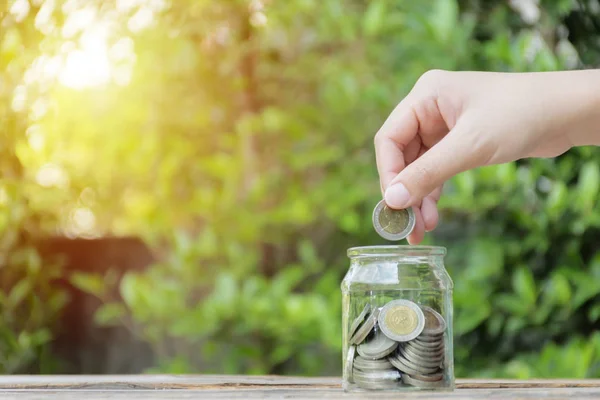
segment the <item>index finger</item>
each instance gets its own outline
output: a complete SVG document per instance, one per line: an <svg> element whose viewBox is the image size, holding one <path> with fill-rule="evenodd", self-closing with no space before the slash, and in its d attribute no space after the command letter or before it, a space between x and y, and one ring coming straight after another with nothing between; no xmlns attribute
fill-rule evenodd
<svg viewBox="0 0 600 400"><path fill-rule="evenodd" d="M382 191L385 191L389 184L406 166L406 159L405 155L407 146L417 135L419 128L419 122L412 108L404 99L393 111L384 123L375 136L375 141L376 160Z"/></svg>

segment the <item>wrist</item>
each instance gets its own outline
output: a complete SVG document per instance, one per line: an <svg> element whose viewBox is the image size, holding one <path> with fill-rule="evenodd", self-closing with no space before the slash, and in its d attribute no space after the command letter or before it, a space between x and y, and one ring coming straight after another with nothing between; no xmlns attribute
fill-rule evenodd
<svg viewBox="0 0 600 400"><path fill-rule="evenodd" d="M552 114L548 115L553 125L573 146L600 145L600 70L586 70L582 71L573 71L565 72L561 79L556 80L557 91L554 105L551 109Z"/></svg>

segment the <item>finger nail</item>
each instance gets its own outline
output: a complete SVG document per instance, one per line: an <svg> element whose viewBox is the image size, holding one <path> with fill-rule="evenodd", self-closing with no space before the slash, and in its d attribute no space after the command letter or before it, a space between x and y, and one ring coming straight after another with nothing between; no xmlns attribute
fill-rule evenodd
<svg viewBox="0 0 600 400"><path fill-rule="evenodd" d="M410 199L410 194L402 183L398 183L388 187L385 193L384 198L387 205L393 208L404 208L408 203Z"/></svg>

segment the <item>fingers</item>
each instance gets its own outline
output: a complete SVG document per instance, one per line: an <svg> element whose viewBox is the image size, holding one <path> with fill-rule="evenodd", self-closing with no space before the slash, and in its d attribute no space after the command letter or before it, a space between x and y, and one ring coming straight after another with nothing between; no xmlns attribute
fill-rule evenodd
<svg viewBox="0 0 600 400"><path fill-rule="evenodd" d="M409 104L405 98L394 110L377 133L375 137L375 146L377 166L380 178L382 190L385 191L390 183L406 165L405 150L417 134L419 124L417 118Z"/></svg>
<svg viewBox="0 0 600 400"><path fill-rule="evenodd" d="M425 229L424 223L421 211L416 205L413 209L415 216L415 226L413 230L407 239L409 244L414 245L418 244L422 241L424 237Z"/></svg>
<svg viewBox="0 0 600 400"><path fill-rule="evenodd" d="M436 144L402 170L390 183L384 195L386 203L393 208L405 208L409 206L420 204L423 199L450 178L458 173L482 164L480 159L484 156L471 150L473 145L466 142L457 125L453 130Z"/></svg>
<svg viewBox="0 0 600 400"><path fill-rule="evenodd" d="M420 207L413 207L415 214L415 227L407 239L408 239L409 244L414 245L418 244L423 240L425 232L429 232L435 229L439 221L439 215L437 207L437 202L439 201L442 191L442 187L438 187L430 194L424 198Z"/></svg>
<svg viewBox="0 0 600 400"><path fill-rule="evenodd" d="M426 196L423 200L421 207L421 212L424 223L425 232L429 232L433 230L437 225L439 217L436 200L435 200L430 196Z"/></svg>

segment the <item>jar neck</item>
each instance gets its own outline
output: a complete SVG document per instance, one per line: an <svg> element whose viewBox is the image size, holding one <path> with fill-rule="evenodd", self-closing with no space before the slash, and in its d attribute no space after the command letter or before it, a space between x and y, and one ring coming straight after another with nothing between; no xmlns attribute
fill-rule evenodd
<svg viewBox="0 0 600 400"><path fill-rule="evenodd" d="M433 246L406 246L396 245L394 246L378 246L356 247L348 249L347 254L353 263L358 260L362 263L373 261L379 262L384 261L407 263L442 263L446 252L445 247Z"/></svg>

